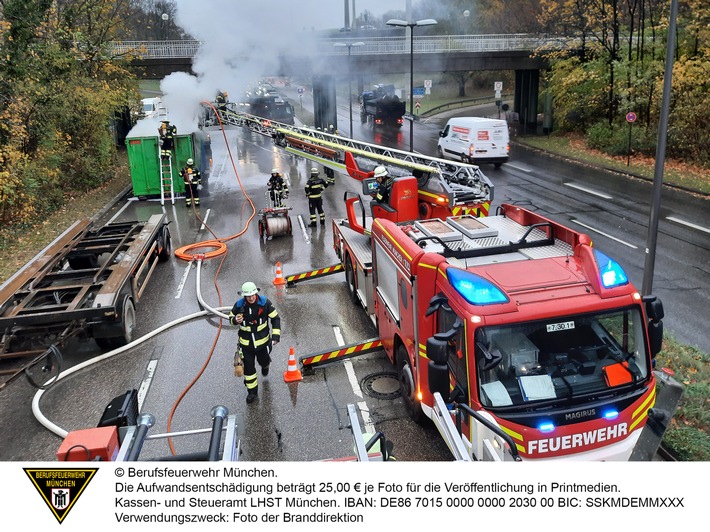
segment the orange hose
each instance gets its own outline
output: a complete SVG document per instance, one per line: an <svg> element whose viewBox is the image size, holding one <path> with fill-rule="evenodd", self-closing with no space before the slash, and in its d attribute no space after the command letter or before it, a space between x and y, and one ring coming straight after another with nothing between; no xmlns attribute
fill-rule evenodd
<svg viewBox="0 0 710 532"><path fill-rule="evenodd" d="M185 260L190 261L198 254L203 255L203 259L210 259L221 255L227 252L227 248L226 244L218 240L212 240L210 241L206 241L190 244L177 249L174 253L176 257ZM215 248L215 250L204 253L194 253L191 251L201 249L204 248Z"/></svg>
<svg viewBox="0 0 710 532"><path fill-rule="evenodd" d="M195 255L201 255L201 260L223 255L214 277L214 283L218 296L220 306L222 306L222 296L218 282L218 277L225 261L228 249L225 243L243 235L248 229L250 223L256 214L256 209L250 197L244 188L235 165L223 125L215 107L209 102L201 102L209 105L214 110L220 125L227 149L237 180L242 191L252 209L252 213L241 231L228 237L218 238L209 226L205 225L215 239L187 245L175 250L174 255L182 260L192 261ZM179 395L172 407L168 417L167 430L170 434L174 416L180 403L188 392L202 376L208 365L215 351L223 326L223 319L220 317L217 332L205 362L192 380ZM214 250L203 254L191 252L201 248L214 248ZM171 437L168 437L168 445L173 455L177 454ZM193 201L193 209L200 222L204 223L196 209Z"/></svg>

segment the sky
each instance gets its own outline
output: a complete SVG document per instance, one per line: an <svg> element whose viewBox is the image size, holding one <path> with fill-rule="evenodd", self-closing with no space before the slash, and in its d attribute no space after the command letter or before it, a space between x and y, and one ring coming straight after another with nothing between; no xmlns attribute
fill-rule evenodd
<svg viewBox="0 0 710 532"><path fill-rule="evenodd" d="M176 0L175 22L203 44L199 53L193 60L193 74L174 72L162 80L160 86L171 123L177 126L179 134L196 131L201 101L213 101L218 90L227 91L233 101L267 72L274 72L270 67L284 52L298 50L300 54L307 55L311 52L316 58L314 29L339 28L344 25L344 4L343 0L221 0ZM391 10L405 10L408 0L355 0L356 14L368 9L375 17ZM128 135L132 137L154 135L158 124L141 120ZM349 0L351 13L353 0Z"/></svg>

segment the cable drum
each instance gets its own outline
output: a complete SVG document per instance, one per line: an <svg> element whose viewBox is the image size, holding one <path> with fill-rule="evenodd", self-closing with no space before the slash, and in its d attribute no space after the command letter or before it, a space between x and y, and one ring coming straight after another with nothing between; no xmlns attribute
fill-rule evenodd
<svg viewBox="0 0 710 532"><path fill-rule="evenodd" d="M267 217L266 222L267 236L279 236L289 234L289 225L287 217Z"/></svg>

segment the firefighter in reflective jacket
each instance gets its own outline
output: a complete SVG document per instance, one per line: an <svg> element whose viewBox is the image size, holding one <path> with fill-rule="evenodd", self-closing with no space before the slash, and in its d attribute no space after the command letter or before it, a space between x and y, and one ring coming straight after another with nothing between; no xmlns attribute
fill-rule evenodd
<svg viewBox="0 0 710 532"><path fill-rule="evenodd" d="M289 193L288 185L277 168L272 168L271 175L267 183L267 189L269 192L273 207L284 207L283 200L287 198Z"/></svg>
<svg viewBox="0 0 710 532"><path fill-rule="evenodd" d="M199 170L194 167L194 160L190 158L186 161L187 165L180 170L180 174L183 178L185 189L185 203L187 208L191 207L193 198L194 200L194 204L197 208L200 204L199 192L201 188L201 174Z"/></svg>
<svg viewBox="0 0 710 532"><path fill-rule="evenodd" d="M318 211L321 225L325 225L325 216L322 204L322 193L329 184L320 177L317 168L312 168L310 176L305 187L305 191L308 198L310 217L310 227L316 227L316 220L317 218L316 211Z"/></svg>
<svg viewBox="0 0 710 532"><path fill-rule="evenodd" d="M278 344L281 335L279 315L272 303L267 297L258 294L259 290L253 282L244 282L239 293L242 297L236 301L229 314L230 323L239 327L239 347L244 364L244 380L248 393L245 401L250 405L258 396L258 384L256 368L257 360L261 368L262 376L267 376L269 371L269 365L271 361L270 354L272 347Z"/></svg>
<svg viewBox="0 0 710 532"><path fill-rule="evenodd" d="M163 120L160 127L158 129L161 158L166 159L170 157L173 149L174 141L174 137L177 133L177 129L176 126L170 124L168 120Z"/></svg>
<svg viewBox="0 0 710 532"><path fill-rule="evenodd" d="M227 99L228 95L227 92L218 91L215 102L217 103L217 107L220 112L222 112L226 111L227 107Z"/></svg>

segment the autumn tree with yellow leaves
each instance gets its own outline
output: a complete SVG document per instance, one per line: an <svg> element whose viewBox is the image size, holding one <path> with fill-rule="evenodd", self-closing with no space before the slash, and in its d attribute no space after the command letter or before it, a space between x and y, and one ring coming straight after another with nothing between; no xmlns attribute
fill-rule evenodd
<svg viewBox="0 0 710 532"><path fill-rule="evenodd" d="M543 31L576 39L568 51L549 55L552 66L547 81L547 86L553 97L556 124L564 130L584 131L591 145L613 154L625 153L628 148L626 114L633 111L638 118L634 125L634 149L654 155L662 94L670 0L541 0L540 20ZM710 124L710 4L702 0L680 0L677 27L668 136L668 156L710 166L710 141L706 133Z"/></svg>
<svg viewBox="0 0 710 532"><path fill-rule="evenodd" d="M98 186L109 177L116 151L110 123L116 112L139 101L137 82L122 59L112 56L111 41L121 34L129 0L0 0L0 221L3 225L29 223L48 214L63 204L67 194L77 194Z"/></svg>

